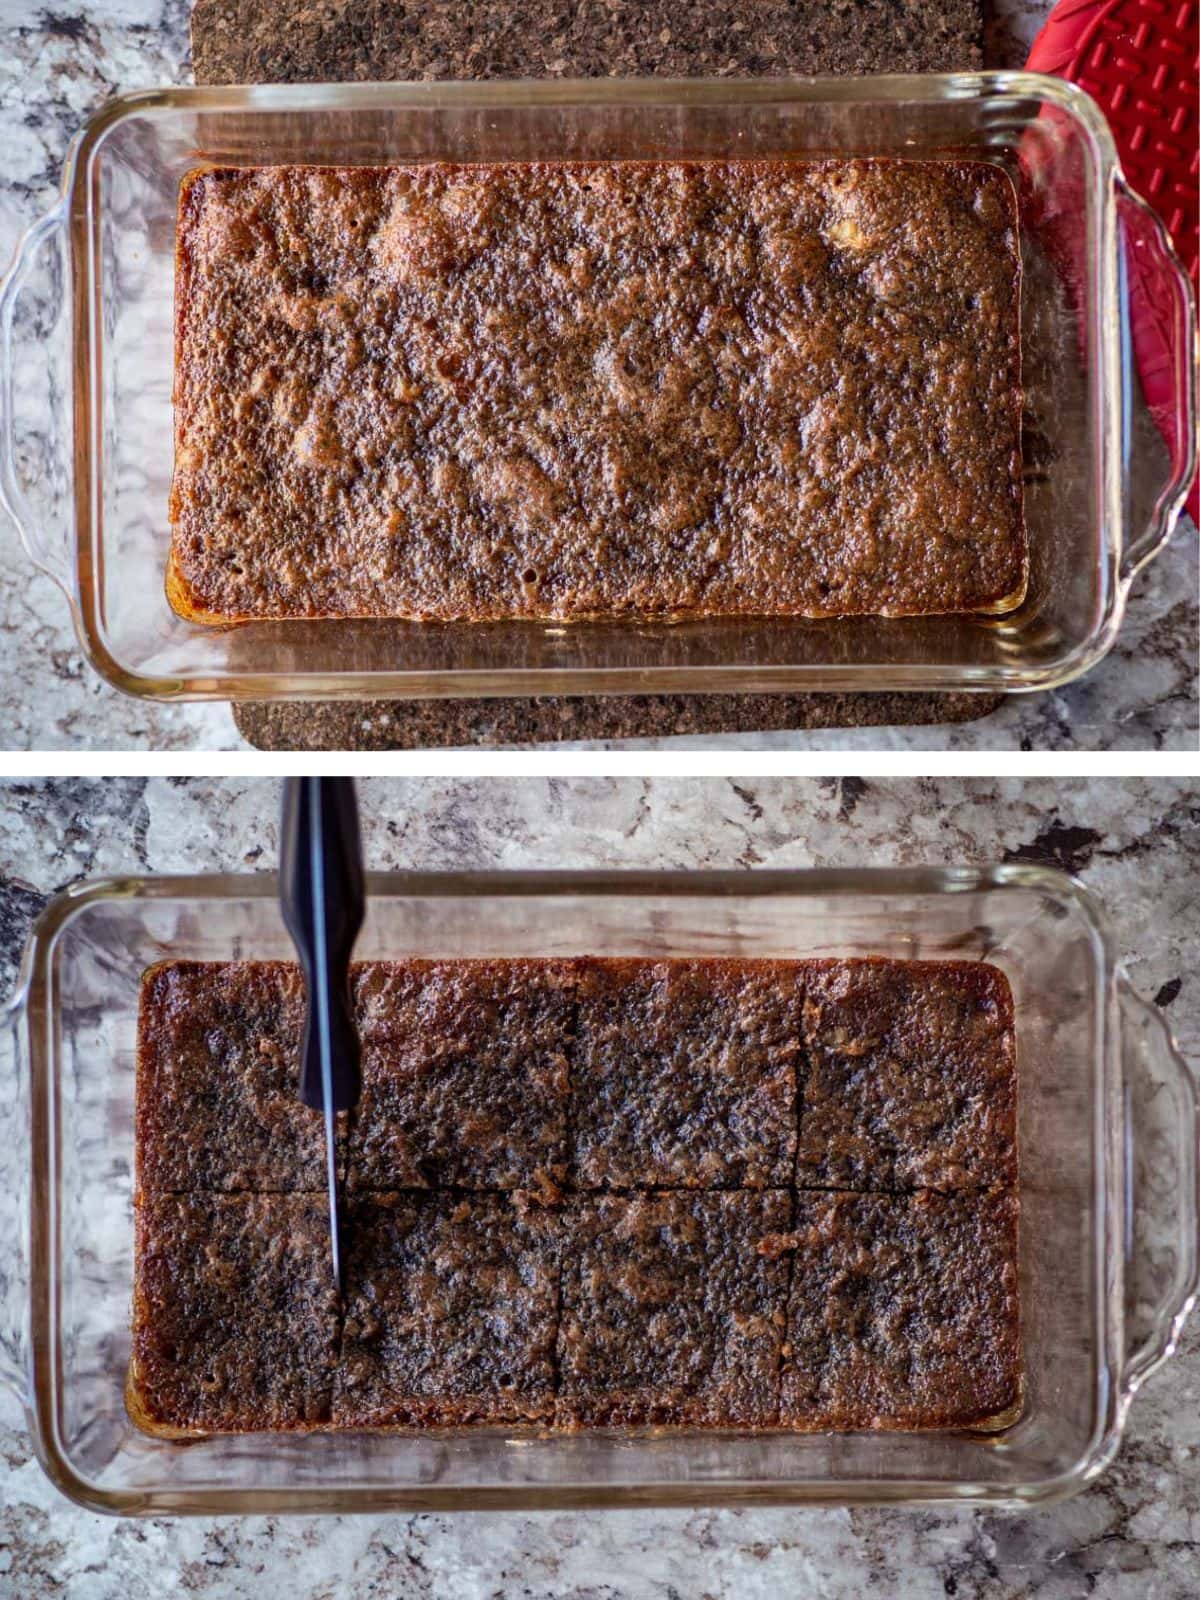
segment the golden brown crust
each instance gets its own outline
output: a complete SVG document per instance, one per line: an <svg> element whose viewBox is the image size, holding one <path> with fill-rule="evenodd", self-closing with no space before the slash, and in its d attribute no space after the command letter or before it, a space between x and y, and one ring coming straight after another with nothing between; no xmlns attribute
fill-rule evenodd
<svg viewBox="0 0 1200 1600"><path fill-rule="evenodd" d="M330 1266L327 1213L321 1197L307 1194L141 1194L136 1209L136 1266L132 1340L127 1399L132 1420L146 1431L177 1437L214 1432L313 1429L328 1422L338 1344L338 1306Z"/></svg>
<svg viewBox="0 0 1200 1600"><path fill-rule="evenodd" d="M1012 1186L1016 1181L1016 1085L1013 999L1008 981L998 967L978 962L913 963L877 960L840 961L807 964L803 1013L806 1063L796 1173L800 1187L872 1190L927 1188L950 1191Z"/></svg>
<svg viewBox="0 0 1200 1600"><path fill-rule="evenodd" d="M181 186L177 251L176 449L168 596L192 620L341 616L453 619L921 614L986 610L1016 603L1027 567L1020 490L1019 266L1015 193L1001 169L981 163L876 161L638 162L330 169L295 167L199 170Z"/></svg>
<svg viewBox="0 0 1200 1600"><path fill-rule="evenodd" d="M164 961L143 975L139 1012L136 1129L137 1180L149 1192L244 1191L262 1193L321 1189L326 1179L323 1119L299 1100L299 1058L305 1007L304 981L297 965L281 962L216 963Z"/></svg>
<svg viewBox="0 0 1200 1600"><path fill-rule="evenodd" d="M559 1389L556 1420L565 1427L679 1425L695 1427L774 1426L778 1415L778 1377L788 1274L785 1261L759 1248L764 1239L789 1227L792 1201L788 1191L706 1193L667 1192L581 1197L572 1202L564 1230L563 1308L558 1340Z"/></svg>
<svg viewBox="0 0 1200 1600"><path fill-rule="evenodd" d="M554 1405L560 1218L522 1195L378 1194L354 1195L348 1215L349 1248L343 1340L333 1399L333 1422L340 1427L442 1426L551 1419Z"/></svg>
<svg viewBox="0 0 1200 1600"><path fill-rule="evenodd" d="M351 1187L384 1190L449 1187L553 1192L567 1180L568 1053L572 1044L575 1006L573 965L544 960L452 961L375 962L355 969L352 991L362 1039L363 1093L353 1116L348 1149L348 1174Z"/></svg>
<svg viewBox="0 0 1200 1600"><path fill-rule="evenodd" d="M143 978L137 1090L138 1226L129 1410L137 1426L166 1435L274 1428L426 1427L498 1422L561 1426L936 1427L987 1425L1019 1401L1013 1004L1004 975L984 962L533 959L363 962L351 974L367 1087L347 1133L344 1331L331 1300L320 1121L295 1096L303 982L289 963L161 963Z"/></svg>
<svg viewBox="0 0 1200 1600"><path fill-rule="evenodd" d="M786 1188L792 1181L796 1140L796 1101L805 967L792 961L616 960L583 962L578 972L578 1007L571 1067L572 1095L573 1184L580 1189L643 1189L664 1186L706 1189Z"/></svg>
<svg viewBox="0 0 1200 1600"><path fill-rule="evenodd" d="M1019 1305L1017 1283L1017 1198L1009 1193L951 1197L926 1192L906 1196L798 1193L792 1278L783 1366L780 1422L804 1430L975 1428L1014 1408L1020 1399Z"/></svg>

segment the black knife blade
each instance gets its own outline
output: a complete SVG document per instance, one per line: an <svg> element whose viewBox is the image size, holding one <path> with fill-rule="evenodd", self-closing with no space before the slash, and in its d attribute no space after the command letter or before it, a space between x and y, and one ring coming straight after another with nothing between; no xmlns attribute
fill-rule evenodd
<svg viewBox="0 0 1200 1600"><path fill-rule="evenodd" d="M308 1002L301 1060L300 1093L304 1104L324 1112L332 1263L339 1292L344 1279L336 1153L336 1114L355 1105L361 1089L360 1046L350 1001L348 964L363 920L365 901L360 834L354 784L351 778L310 777L285 779L280 857L279 893L282 916L296 946L305 976Z"/></svg>

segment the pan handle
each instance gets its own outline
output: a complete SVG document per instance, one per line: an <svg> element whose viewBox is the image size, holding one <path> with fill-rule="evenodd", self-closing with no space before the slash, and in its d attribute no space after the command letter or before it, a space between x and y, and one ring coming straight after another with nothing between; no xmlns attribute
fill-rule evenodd
<svg viewBox="0 0 1200 1600"><path fill-rule="evenodd" d="M31 1392L29 1324L30 1308L29 1252L30 1181L29 1082L24 992L20 990L0 1019L0 1269L0 1379L16 1396L29 1413Z"/></svg>
<svg viewBox="0 0 1200 1600"><path fill-rule="evenodd" d="M1151 504L1134 512L1143 525L1131 525L1120 573L1126 584L1169 540L1185 500L1195 516L1197 465L1197 385L1196 306L1191 283L1158 215L1119 177L1116 183L1116 208L1119 250L1124 282L1125 332L1129 338L1144 401L1165 444L1167 461L1154 469L1163 480L1155 485Z"/></svg>
<svg viewBox="0 0 1200 1600"><path fill-rule="evenodd" d="M1121 1395L1126 1406L1139 1387L1171 1354L1196 1296L1198 1284L1198 1219L1200 1215L1200 1113L1196 1083L1160 1009L1141 998L1123 976L1118 980L1123 1065L1124 1127L1124 1305L1125 1349Z"/></svg>
<svg viewBox="0 0 1200 1600"><path fill-rule="evenodd" d="M72 545L72 369L70 357L70 273L65 200L30 227L0 288L0 502L15 524L25 550L37 568L54 580L76 611L78 593Z"/></svg>

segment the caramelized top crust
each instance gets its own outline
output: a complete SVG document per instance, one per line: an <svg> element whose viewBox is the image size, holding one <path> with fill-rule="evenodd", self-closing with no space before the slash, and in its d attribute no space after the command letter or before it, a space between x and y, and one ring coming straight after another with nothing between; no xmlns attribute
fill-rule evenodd
<svg viewBox="0 0 1200 1600"><path fill-rule="evenodd" d="M310 1195L142 1194L137 1205L137 1266L128 1400L135 1422L151 1431L173 1433L310 1428L328 1423L339 1332L339 1309L330 1266L328 1216L323 1197Z"/></svg>
<svg viewBox="0 0 1200 1600"><path fill-rule="evenodd" d="M387 1190L415 1187L458 1186L481 1189L538 1189L550 1196L566 1181L568 1068L575 1009L572 964L520 959L504 961L466 960L371 963L355 970L353 989L363 1048L363 1093L353 1116L347 1156L351 1186Z"/></svg>
<svg viewBox="0 0 1200 1600"><path fill-rule="evenodd" d="M437 1425L551 1418L554 1402L554 1363L561 1219L524 1196L379 1194L355 1195L349 1211L349 1251L342 1356L337 1373L333 1416L338 1426Z"/></svg>
<svg viewBox="0 0 1200 1600"><path fill-rule="evenodd" d="M1015 195L1007 175L986 163L845 160L558 163L198 171L181 188L177 265L176 459L169 597L180 612L204 621L344 615L476 620L518 617L919 614L972 611L1011 600L1024 587L1025 547L1020 494L1019 265Z"/></svg>
<svg viewBox="0 0 1200 1600"><path fill-rule="evenodd" d="M582 1189L787 1187L794 1174L800 1186L870 1190L923 1187L954 1190L1013 1184L1016 1174L1016 1080L1012 991L999 969L980 962L689 960L527 959L367 962L353 969L354 1006L363 1042L363 1093L345 1140L350 1185L385 1190L438 1186L540 1190L548 1199L565 1184ZM153 967L142 983L137 1101L139 1182L149 1190L321 1190L326 1183L321 1118L298 1101L298 1053L304 1013L304 979L291 963L179 963Z"/></svg>
<svg viewBox="0 0 1200 1600"><path fill-rule="evenodd" d="M164 963L145 974L139 1030L137 1251L129 1410L139 1426L161 1433L533 1422L563 1426L664 1425L855 1429L975 1426L1016 1405L1020 1389L1013 1000L1003 973L985 963L826 960L492 959L362 963L351 976L364 1053L364 1094L343 1141L345 1292L341 1307L331 1285L321 1119L296 1096L304 982L287 962Z"/></svg>
<svg viewBox="0 0 1200 1600"><path fill-rule="evenodd" d="M324 1188L326 1160L322 1117L299 1099L300 1050L305 1016L305 985L299 967L286 962L171 962L152 967L142 978L136 1099L138 1183L147 1191L228 1191L271 1192Z"/></svg>
<svg viewBox="0 0 1200 1600"><path fill-rule="evenodd" d="M1013 1185L1016 1179L1016 1079L1012 993L1001 970L981 962L904 962L877 960L836 960L806 964L804 1015L805 1070L799 1131L797 1183L802 1186L866 1190L925 1187L947 1191Z"/></svg>
<svg viewBox="0 0 1200 1600"><path fill-rule="evenodd" d="M804 967L794 962L597 960L580 964L576 1032L572 1063L573 1181L578 1188L648 1188L660 1185L700 1188L785 1188L791 1183L796 1141L796 1095Z"/></svg>
<svg viewBox="0 0 1200 1600"><path fill-rule="evenodd" d="M759 1246L789 1226L792 1209L787 1191L713 1193L668 1192L582 1197L572 1202L567 1219L558 1356L561 1376L557 1420L569 1426L680 1424L697 1426L770 1425L777 1419L779 1366L787 1272L783 1259Z"/></svg>
<svg viewBox="0 0 1200 1600"><path fill-rule="evenodd" d="M787 1425L816 1429L921 1428L967 1427L997 1417L1018 1404L1020 1374L1016 1236L1018 1201L1007 1193L951 1197L924 1192L906 1196L800 1193L796 1196L795 1246L783 1371L780 1421Z"/></svg>

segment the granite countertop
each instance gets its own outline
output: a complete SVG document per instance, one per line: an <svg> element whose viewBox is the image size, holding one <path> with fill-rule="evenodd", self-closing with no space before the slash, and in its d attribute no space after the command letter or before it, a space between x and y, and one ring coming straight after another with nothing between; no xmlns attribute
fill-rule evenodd
<svg viewBox="0 0 1200 1600"><path fill-rule="evenodd" d="M1018 1595L1044 1600L1193 1600L1200 1563L1200 1320L1192 1318L1175 1358L1136 1397L1122 1454L1097 1485L1062 1506L1018 1516L942 1507L919 1510L724 1511L112 1521L67 1505L34 1463L18 1405L0 1393L0 1600L56 1594L66 1600L148 1600L171 1592L227 1600L253 1590L305 1600L401 1595L439 1600L698 1600L702 1596L757 1600L809 1595L848 1600L870 1593L902 1600L1007 1600ZM366 850L374 867L751 867L1019 860L1047 862L1078 873L1112 912L1134 985L1165 1008L1185 1055L1200 1061L1200 906L1193 891L1200 848L1200 790L1188 780L609 780L372 780L361 784ZM266 780L23 781L0 788L0 995L7 992L29 921L50 893L82 876L138 871L255 870L275 863L277 788Z"/></svg>
<svg viewBox="0 0 1200 1600"><path fill-rule="evenodd" d="M1079 682L1057 692L1009 699L997 712L976 723L911 728L712 735L624 742L619 748L812 749L1195 749L1200 710L1196 656L1200 551L1194 532L1187 528L1137 582L1120 642L1106 662ZM0 134L7 156L0 186L0 263L7 259L23 231L53 200L68 141L91 112L113 91L145 85L189 81L187 0L112 0L90 7L73 0L38 8L0 0ZM50 580L34 574L7 519L0 517L0 637L5 658L28 666L0 687L0 743L16 748L246 749L226 705L160 706L128 699L107 686L82 662L62 596ZM993 0L987 58L995 63L1019 64L1050 0Z"/></svg>

